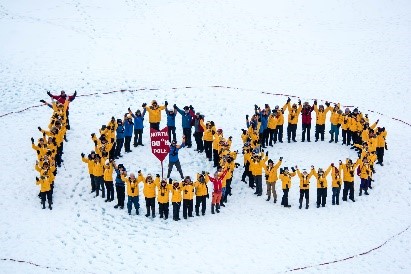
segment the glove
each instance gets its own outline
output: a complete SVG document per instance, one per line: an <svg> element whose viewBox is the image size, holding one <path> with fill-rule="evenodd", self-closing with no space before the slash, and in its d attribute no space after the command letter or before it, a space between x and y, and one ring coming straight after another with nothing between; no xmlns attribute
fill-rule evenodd
<svg viewBox="0 0 411 274"><path fill-rule="evenodd" d="M92 132L91 137L94 137L95 135L95 133L93 133Z"/></svg>
<svg viewBox="0 0 411 274"><path fill-rule="evenodd" d="M165 101L165 106L168 106L168 101Z"/></svg>
<svg viewBox="0 0 411 274"><path fill-rule="evenodd" d="M331 163L331 166L334 167L334 163Z"/></svg>
<svg viewBox="0 0 411 274"><path fill-rule="evenodd" d="M291 167L292 172L295 172L295 168L293 167Z"/></svg>
<svg viewBox="0 0 411 274"><path fill-rule="evenodd" d="M50 91L47 91L47 95L51 97L52 97L52 93L51 95Z"/></svg>
<svg viewBox="0 0 411 274"><path fill-rule="evenodd" d="M328 101L324 104L328 107L330 106L330 103Z"/></svg>
<svg viewBox="0 0 411 274"><path fill-rule="evenodd" d="M385 150L388 150L388 146L386 142L385 146Z"/></svg>
<svg viewBox="0 0 411 274"><path fill-rule="evenodd" d="M208 193L206 197L209 199L209 195Z"/></svg>
<svg viewBox="0 0 411 274"><path fill-rule="evenodd" d="M172 184L172 180L173 179L169 178L169 182L167 183Z"/></svg>
<svg viewBox="0 0 411 274"><path fill-rule="evenodd" d="M216 133L213 129L212 132L213 135Z"/></svg>
<svg viewBox="0 0 411 274"><path fill-rule="evenodd" d="M303 184L303 187L307 187L308 185L307 184Z"/></svg>
<svg viewBox="0 0 411 274"><path fill-rule="evenodd" d="M194 110L193 106L191 104L189 107L190 110Z"/></svg>
<svg viewBox="0 0 411 274"><path fill-rule="evenodd" d="M337 183L340 188L341 184L340 181L339 183L338 181Z"/></svg>
<svg viewBox="0 0 411 274"><path fill-rule="evenodd" d="M114 138L111 138L111 143L114 143Z"/></svg>
<svg viewBox="0 0 411 274"><path fill-rule="evenodd" d="M145 103L143 103L142 106L144 108L148 105Z"/></svg>
<svg viewBox="0 0 411 274"><path fill-rule="evenodd" d="M266 151L265 155L268 156L268 151Z"/></svg>
<svg viewBox="0 0 411 274"><path fill-rule="evenodd" d="M155 177L160 178L160 175L158 174L155 175L157 176Z"/></svg>
<svg viewBox="0 0 411 274"><path fill-rule="evenodd" d="M42 103L46 103L46 101L42 99L42 100L39 101Z"/></svg>
<svg viewBox="0 0 411 274"><path fill-rule="evenodd" d="M81 153L81 157L84 157L86 155L83 153Z"/></svg>
<svg viewBox="0 0 411 274"><path fill-rule="evenodd" d="M205 171L201 171L203 172L200 174L205 175L206 174Z"/></svg>
<svg viewBox="0 0 411 274"><path fill-rule="evenodd" d="M245 134L246 136L247 131L245 129L241 129L244 136Z"/></svg>
<svg viewBox="0 0 411 274"><path fill-rule="evenodd" d="M283 157L280 157L279 160L282 161L283 159Z"/></svg>
<svg viewBox="0 0 411 274"><path fill-rule="evenodd" d="M40 178L36 177L36 181L39 181L39 179Z"/></svg>
<svg viewBox="0 0 411 274"><path fill-rule="evenodd" d="M337 124L337 127L340 128L341 124Z"/></svg>
<svg viewBox="0 0 411 274"><path fill-rule="evenodd" d="M254 107L256 111L258 108L258 107L255 103Z"/></svg>
<svg viewBox="0 0 411 274"><path fill-rule="evenodd" d="M230 137L227 139L232 140L232 136L228 136Z"/></svg>
<svg viewBox="0 0 411 274"><path fill-rule="evenodd" d="M249 119L249 115L247 113L246 117L247 121Z"/></svg>
<svg viewBox="0 0 411 274"><path fill-rule="evenodd" d="M301 105L301 99L298 100L298 105Z"/></svg>
<svg viewBox="0 0 411 274"><path fill-rule="evenodd" d="M176 103L175 105L174 103L173 108L176 109L177 107Z"/></svg>
<svg viewBox="0 0 411 274"><path fill-rule="evenodd" d="M34 138L32 136L31 139L32 144L34 144Z"/></svg>
<svg viewBox="0 0 411 274"><path fill-rule="evenodd" d="M314 105L317 105L317 100L314 100Z"/></svg>
<svg viewBox="0 0 411 274"><path fill-rule="evenodd" d="M40 132L42 130L40 126L39 125L38 129Z"/></svg>
<svg viewBox="0 0 411 274"><path fill-rule="evenodd" d="M129 108L128 106L128 111L131 112L130 106ZM112 119L114 118L113 116Z"/></svg>
<svg viewBox="0 0 411 274"><path fill-rule="evenodd" d="M141 172L141 170L138 170L139 175Z"/></svg>
<svg viewBox="0 0 411 274"><path fill-rule="evenodd" d="M265 175L265 179L268 180L269 175Z"/></svg>
<svg viewBox="0 0 411 274"><path fill-rule="evenodd" d="M77 93L76 89L73 95L73 97L76 97Z"/></svg>
<svg viewBox="0 0 411 274"><path fill-rule="evenodd" d="M288 97L287 102L288 103L291 101L290 97Z"/></svg>

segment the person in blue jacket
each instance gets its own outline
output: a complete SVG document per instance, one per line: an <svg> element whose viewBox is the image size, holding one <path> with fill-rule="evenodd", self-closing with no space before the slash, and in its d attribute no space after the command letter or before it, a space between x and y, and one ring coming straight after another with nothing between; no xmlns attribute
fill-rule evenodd
<svg viewBox="0 0 411 274"><path fill-rule="evenodd" d="M140 146L144 146L144 144L142 142L142 137L144 126L143 121L144 123L144 117L146 113L146 109L144 108L142 114L141 112L138 108L134 115L129 107L128 109L129 113L134 119L134 141L133 146L136 147L140 145Z"/></svg>
<svg viewBox="0 0 411 274"><path fill-rule="evenodd" d="M182 111L175 103L173 108L177 109L178 113L180 113L182 117L182 122L183 134L185 137L185 141L188 148L191 148L192 144L191 139L191 133L192 121L194 116L194 109L190 104L190 107L186 106L185 106Z"/></svg>
<svg viewBox="0 0 411 274"><path fill-rule="evenodd" d="M116 208L120 207L120 209L124 209L125 193L125 185L124 181L121 180L121 177L122 173L125 177L126 175L126 168L121 164L117 165L114 161L113 164L116 174L115 184L117 196L117 201L118 199L117 205L114 206L114 208Z"/></svg>
<svg viewBox="0 0 411 274"><path fill-rule="evenodd" d="M261 123L259 131L259 140L262 147L262 148L266 148L266 145L268 145L268 122L269 114L266 109L262 109L262 110L258 107L259 108L255 111L257 112L258 110L259 115L259 119Z"/></svg>
<svg viewBox="0 0 411 274"><path fill-rule="evenodd" d="M183 141L182 141L181 145L177 145L177 141L175 140L172 141L170 147L169 156L169 160L168 169L167 178L170 178L170 174L172 170L174 165L176 166L178 172L179 172L181 179L184 179L184 177L179 160L178 153L181 148L185 147L185 137L183 137Z"/></svg>
<svg viewBox="0 0 411 274"><path fill-rule="evenodd" d="M175 120L177 111L174 107L174 109L166 110L167 118L168 136L170 144L172 140L176 140L176 134L175 130L176 130L175 124ZM173 137L171 140L171 133Z"/></svg>
<svg viewBox="0 0 411 274"><path fill-rule="evenodd" d="M124 116L124 124L125 130L124 134L125 138L124 145L126 154L133 151L130 149L131 140L133 132L133 128L134 124L131 115L126 113Z"/></svg>
<svg viewBox="0 0 411 274"><path fill-rule="evenodd" d="M124 135L125 129L123 123L124 122L120 119L117 119L116 139L116 147L114 155L114 158L117 159L120 157L122 157L121 152L124 142Z"/></svg>

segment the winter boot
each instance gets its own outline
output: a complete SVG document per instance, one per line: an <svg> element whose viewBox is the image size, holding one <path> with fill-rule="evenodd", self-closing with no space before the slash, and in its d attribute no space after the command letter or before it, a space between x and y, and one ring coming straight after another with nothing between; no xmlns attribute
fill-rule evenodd
<svg viewBox="0 0 411 274"><path fill-rule="evenodd" d="M265 200L267 201L270 201L271 196L267 196L269 197Z"/></svg>
<svg viewBox="0 0 411 274"><path fill-rule="evenodd" d="M199 206L195 206L195 208L196 216L200 216L199 213Z"/></svg>
<svg viewBox="0 0 411 274"><path fill-rule="evenodd" d="M113 207L116 209L120 206L118 204Z"/></svg>
<svg viewBox="0 0 411 274"><path fill-rule="evenodd" d="M42 209L43 209L47 208L45 206L45 201L42 201Z"/></svg>
<svg viewBox="0 0 411 274"><path fill-rule="evenodd" d="M149 217L150 215L150 207L148 206L146 206L147 214L144 216Z"/></svg>
<svg viewBox="0 0 411 274"><path fill-rule="evenodd" d="M214 208L215 210L215 206L213 203L211 206L211 213L214 214L215 214Z"/></svg>
<svg viewBox="0 0 411 274"><path fill-rule="evenodd" d="M139 209L136 209L136 215L139 215Z"/></svg>
<svg viewBox="0 0 411 274"><path fill-rule="evenodd" d="M220 204L216 204L216 212L219 213L220 213L220 209L219 211L220 207Z"/></svg>

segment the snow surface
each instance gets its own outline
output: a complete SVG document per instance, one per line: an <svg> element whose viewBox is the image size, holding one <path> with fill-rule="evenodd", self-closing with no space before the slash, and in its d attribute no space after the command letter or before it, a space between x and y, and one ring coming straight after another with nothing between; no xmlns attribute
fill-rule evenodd
<svg viewBox="0 0 411 274"><path fill-rule="evenodd" d="M78 91L79 95L99 92L96 96L78 97L70 107L71 130L64 148L64 166L57 175L53 211L40 209L34 177L35 154L30 145L30 137L39 137L37 126L46 127L52 111L45 106L0 118L4 133L0 135L0 149L3 160L0 176L3 187L0 218L0 259L24 260L41 266L0 260L0 273L76 272L98 273L113 272L284 272L300 267L315 266L299 272L358 273L411 273L411 235L409 230L391 239L411 224L411 181L408 173L411 157L408 152L411 127L389 118L394 117L410 123L409 94L411 69L410 34L411 2L407 1L129 1L66 1L22 0L17 1L0 1L0 107L0 115L30 106L47 97L45 91ZM240 179L242 168L235 171L233 195L220 214L211 216L208 208L206 216L178 222L127 215L89 194L89 181L86 167L79 155L92 149L90 135L113 116L121 117L129 105L134 109L153 99L181 105L192 104L225 131L225 136L234 136L233 148L241 148L240 129L244 127L244 115L252 112L254 104L283 105L287 97L264 94L260 91L337 101L382 113L386 116L369 113L371 121L378 119L388 130L388 149L383 169L378 166L373 189L369 197L357 197L357 202L331 206L330 188L326 208L315 209L315 186L310 189L310 210L298 210L298 180L294 179L290 195L291 209L286 209L255 195ZM328 144L328 137L324 143L281 144L269 149L270 158L284 157L284 166L324 166L356 154L339 144ZM159 173L160 164L149 150L147 128L142 140L147 146L135 148L121 160L129 170ZM213 171L212 166L191 149L183 149L180 157L184 173L191 176L202 170ZM368 254L325 266L316 265L364 253L389 240L387 244ZM107 90L156 88L160 90L102 94ZM209 88L213 85L233 86L241 89ZM181 137L180 119L177 119L177 135ZM193 89L171 89L188 86Z"/></svg>

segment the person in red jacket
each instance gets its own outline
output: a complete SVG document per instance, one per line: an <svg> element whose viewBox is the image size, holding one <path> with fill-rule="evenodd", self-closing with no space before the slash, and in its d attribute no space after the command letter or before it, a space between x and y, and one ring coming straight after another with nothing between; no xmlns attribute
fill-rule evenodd
<svg viewBox="0 0 411 274"><path fill-rule="evenodd" d="M310 106L308 102L304 102L303 107L301 112L302 118L302 142L306 141L305 140L305 134L307 135L306 140L307 138L307 142L310 142L310 138L311 120L311 114L314 109L314 105Z"/></svg>
<svg viewBox="0 0 411 274"><path fill-rule="evenodd" d="M214 209L216 209L216 212L219 213L221 197L222 197L222 181L228 171L227 169L222 172L216 172L215 175L216 179L208 175L209 179L213 184L212 204L211 211L212 214L215 214Z"/></svg>
<svg viewBox="0 0 411 274"><path fill-rule="evenodd" d="M71 102L76 98L77 92L75 91L72 96L67 96L64 90L62 90L60 94L61 95L53 95L49 92L51 91L47 91L47 95L51 97L53 99L64 105L67 99L70 103ZM68 130L70 129L69 118L69 106L67 106L66 114L67 120L67 124L66 126Z"/></svg>

